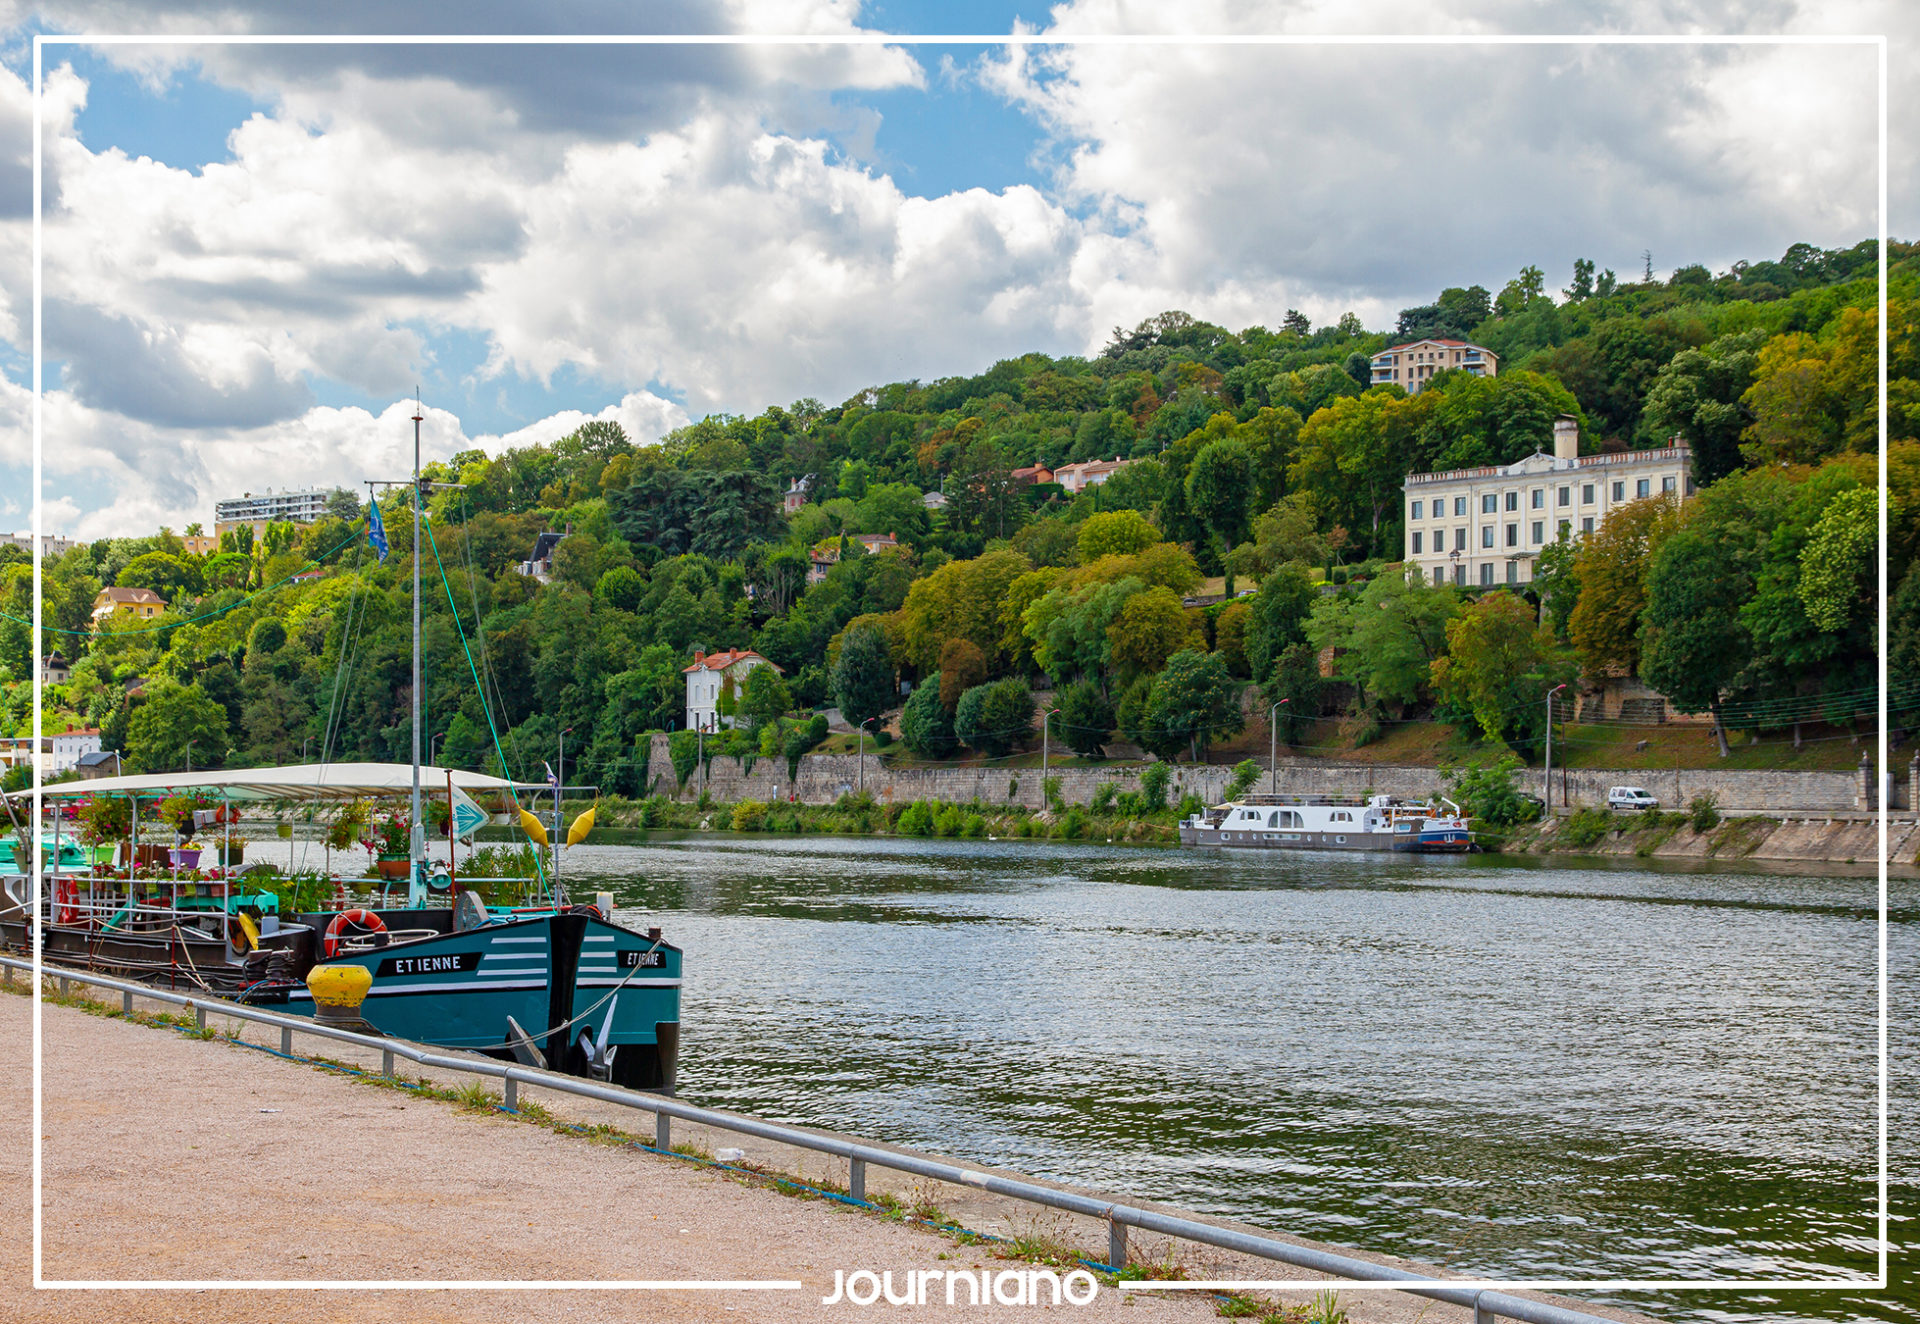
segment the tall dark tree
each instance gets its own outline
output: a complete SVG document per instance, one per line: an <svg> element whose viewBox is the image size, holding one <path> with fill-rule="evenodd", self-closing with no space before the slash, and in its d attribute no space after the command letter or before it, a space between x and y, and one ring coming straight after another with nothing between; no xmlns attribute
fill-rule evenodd
<svg viewBox="0 0 1920 1324"><path fill-rule="evenodd" d="M878 628L861 625L850 629L842 641L840 654L832 669L831 682L843 719L856 727L878 716L892 706L896 696L895 673L885 636Z"/></svg>

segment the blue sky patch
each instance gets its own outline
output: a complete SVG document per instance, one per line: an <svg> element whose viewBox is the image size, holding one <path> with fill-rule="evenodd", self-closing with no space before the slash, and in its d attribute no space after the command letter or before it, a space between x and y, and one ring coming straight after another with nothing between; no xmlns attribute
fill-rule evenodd
<svg viewBox="0 0 1920 1324"><path fill-rule="evenodd" d="M116 146L133 158L144 155L172 167L200 172L207 164L230 160L227 136L255 113L271 109L245 93L207 80L192 66L176 71L163 91L156 93L140 76L117 68L87 47L61 48L61 55L89 85L88 102L76 121L81 138L93 152Z"/></svg>

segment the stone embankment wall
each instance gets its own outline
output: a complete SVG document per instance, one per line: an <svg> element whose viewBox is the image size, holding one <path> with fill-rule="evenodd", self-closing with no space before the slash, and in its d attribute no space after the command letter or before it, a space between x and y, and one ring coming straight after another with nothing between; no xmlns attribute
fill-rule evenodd
<svg viewBox="0 0 1920 1324"><path fill-rule="evenodd" d="M882 804L925 799L1017 805L1036 810L1045 807L1039 768L978 767L890 768L876 755L807 755L800 760L798 776L790 778L785 757L755 759L749 772L738 757L713 757L705 770L696 768L684 787L677 787L665 735L654 736L649 753L649 793L694 800L704 791L721 801L758 800L827 803L862 786ZM1660 799L1664 809L1681 809L1695 796L1711 792L1724 813L1845 812L1867 807L1861 797L1871 789L1871 777L1856 773L1711 770L1649 771L1580 770L1564 774L1564 787L1572 804L1604 805L1609 786L1640 785ZM1283 794L1378 792L1406 797L1424 797L1444 788L1444 777L1431 767L1281 760L1274 789ZM1104 782L1121 792L1139 789L1139 766L1051 769L1067 804L1086 804ZM1212 803L1220 798L1232 771L1226 765L1171 765L1170 801L1191 792ZM1521 770L1515 783L1537 795L1541 790L1541 772ZM1553 773L1554 802L1561 803L1563 773ZM1270 784L1264 775L1254 789L1265 792Z"/></svg>
<svg viewBox="0 0 1920 1324"><path fill-rule="evenodd" d="M1521 830L1503 846L1507 853L1630 856L1670 859L1762 860L1793 863L1826 862L1869 866L1879 861L1879 823L1876 815L1842 814L1833 817L1811 814L1730 818L1706 832L1696 832L1689 825L1641 828L1633 815L1620 815L1620 825L1595 842L1576 846L1559 840L1562 820ZM1920 848L1920 820L1902 816L1888 822L1888 863L1911 867Z"/></svg>

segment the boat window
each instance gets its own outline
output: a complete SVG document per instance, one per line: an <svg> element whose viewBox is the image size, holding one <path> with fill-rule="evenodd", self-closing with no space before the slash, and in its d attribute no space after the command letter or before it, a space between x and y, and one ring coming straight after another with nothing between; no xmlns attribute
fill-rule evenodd
<svg viewBox="0 0 1920 1324"><path fill-rule="evenodd" d="M1278 811L1274 811L1269 817L1268 827L1278 827L1280 823L1280 815Z"/></svg>

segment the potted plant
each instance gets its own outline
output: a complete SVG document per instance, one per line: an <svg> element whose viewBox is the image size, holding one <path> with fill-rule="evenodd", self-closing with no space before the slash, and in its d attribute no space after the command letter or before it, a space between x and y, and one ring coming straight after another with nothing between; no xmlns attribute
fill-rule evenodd
<svg viewBox="0 0 1920 1324"><path fill-rule="evenodd" d="M409 872L411 855L411 825L408 816L395 812L376 820L372 826L372 836L362 839L362 844L374 858L374 869L379 877L390 879L405 878Z"/></svg>
<svg viewBox="0 0 1920 1324"><path fill-rule="evenodd" d="M112 864L120 841L129 837L132 825L131 807L128 801L120 797L96 796L81 809L79 817L80 838L93 851L93 862L97 864Z"/></svg>

